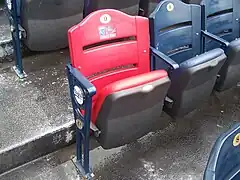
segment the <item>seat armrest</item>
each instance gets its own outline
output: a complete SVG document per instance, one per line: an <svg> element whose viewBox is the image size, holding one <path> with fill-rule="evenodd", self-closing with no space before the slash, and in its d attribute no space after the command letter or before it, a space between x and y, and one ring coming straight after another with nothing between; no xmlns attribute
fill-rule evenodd
<svg viewBox="0 0 240 180"><path fill-rule="evenodd" d="M88 81L88 79L79 72L76 68L72 67L72 65L71 64L67 64L67 69L69 77L70 78L74 78L76 83L81 86L80 87L86 91L86 96L90 96L91 97L96 94L96 89L94 85ZM72 85L76 84L75 83L73 84Z"/></svg>
<svg viewBox="0 0 240 180"><path fill-rule="evenodd" d="M229 43L229 42L220 37L217 36L207 31L201 30L203 31L201 31L203 36L208 38L219 43L224 46L224 48L228 47Z"/></svg>
<svg viewBox="0 0 240 180"><path fill-rule="evenodd" d="M178 64L166 55L163 53L159 51L153 47L150 47L150 49L151 55L155 56L158 60L160 59L169 65L171 69L177 69L179 68L179 64Z"/></svg>

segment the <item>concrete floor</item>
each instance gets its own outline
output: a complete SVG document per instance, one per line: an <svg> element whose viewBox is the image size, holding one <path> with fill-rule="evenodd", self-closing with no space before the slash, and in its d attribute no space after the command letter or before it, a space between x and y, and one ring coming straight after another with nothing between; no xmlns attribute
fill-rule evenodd
<svg viewBox="0 0 240 180"><path fill-rule="evenodd" d="M12 64L0 64L0 82L1 86L0 91L0 100L1 104L0 113L1 117L0 126L0 132L4 132L4 136L1 136L0 148L5 148L20 141L24 141L24 137L34 136L40 133L39 131L46 131L63 122L63 117L69 115L66 110L71 103L66 103L70 100L67 97L67 80L64 71L64 65L62 64L54 66L47 62L51 60L45 55L41 55L41 59L45 59L43 63L45 68L41 67L41 65L37 58L33 56L25 59L24 58L26 70L28 73L28 78L24 81L20 81L16 75L12 72L11 68ZM59 115L59 108L62 108L62 113ZM54 118L52 121L52 125L48 120ZM56 54L51 54L52 56L56 56ZM31 70L27 68L31 66ZM59 103L63 106L58 106ZM37 67L39 69L32 69ZM13 121L17 122L19 123L13 123ZM8 140L12 137L11 141Z"/></svg>
<svg viewBox="0 0 240 180"><path fill-rule="evenodd" d="M13 63L0 63L0 174L23 163L56 150L58 145L63 143L66 144L70 143L73 139L74 135L74 131L70 128L74 121L72 112L70 99L68 95L68 83L66 75L65 66L67 61L68 51L60 51L35 55L24 58L24 64L25 70L28 75L27 79L24 81L19 80L15 73L12 70ZM66 130L64 134L55 133L56 131L60 131L64 127ZM42 137L48 138L48 140Z"/></svg>
<svg viewBox="0 0 240 180"><path fill-rule="evenodd" d="M5 11L4 13L4 8L2 4L0 4L0 63L4 60L9 60L11 57L13 53L12 42L12 40L10 28L9 21L7 17Z"/></svg>
<svg viewBox="0 0 240 180"><path fill-rule="evenodd" d="M169 127L164 130L155 133L151 133L134 143L115 149L106 151L99 147L94 148L91 152L91 161L95 175L95 179L102 180L181 180L201 180L211 148L217 138L220 134L228 129L235 123L240 121L240 89L237 87L233 89L222 93L215 93L203 107L195 112L184 118L172 123ZM0 176L0 180L23 180L27 179L40 180L66 180L79 179L75 169L71 161L67 161L74 153L74 145L73 145L44 157L36 160L19 168L13 170Z"/></svg>

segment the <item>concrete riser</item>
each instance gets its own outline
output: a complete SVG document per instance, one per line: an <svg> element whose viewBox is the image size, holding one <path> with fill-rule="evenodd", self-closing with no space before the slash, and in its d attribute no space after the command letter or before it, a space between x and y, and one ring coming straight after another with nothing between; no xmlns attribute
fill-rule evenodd
<svg viewBox="0 0 240 180"><path fill-rule="evenodd" d="M73 127L74 123L70 121L70 123L65 124L60 127L53 130L51 132L39 135L39 137L34 139L30 139L26 142L22 142L18 144L13 147L9 147L8 149L0 151L0 174L10 170L28 162L40 157L57 150L62 148L73 143L75 140L75 128Z"/></svg>

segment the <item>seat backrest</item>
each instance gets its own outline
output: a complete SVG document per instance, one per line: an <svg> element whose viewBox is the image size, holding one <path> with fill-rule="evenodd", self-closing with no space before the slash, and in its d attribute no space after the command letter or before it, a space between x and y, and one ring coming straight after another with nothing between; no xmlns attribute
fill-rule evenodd
<svg viewBox="0 0 240 180"><path fill-rule="evenodd" d="M109 0L88 0L85 2L89 4L88 5L84 7L88 8L88 13L94 12L94 11L102 9L114 9L119 10L130 15L138 15L139 9L139 0L123 0L119 1Z"/></svg>
<svg viewBox="0 0 240 180"><path fill-rule="evenodd" d="M149 52L149 27L147 18L138 16L131 16L117 10L107 9L93 12L80 23L71 28L68 32L69 46L72 65L76 68L96 86L97 92L106 85L121 79L150 71Z"/></svg>
<svg viewBox="0 0 240 180"><path fill-rule="evenodd" d="M207 179L216 180L222 180L229 179L236 180L240 178L240 147L239 149L240 143L240 125L238 122L233 128L226 132L221 135L217 140L210 154L204 176L204 180L209 180Z"/></svg>
<svg viewBox="0 0 240 180"><path fill-rule="evenodd" d="M151 41L151 45L160 51L169 56L174 60L179 63L192 57L200 54L201 46L201 7L198 5L188 4L184 3L179 0L164 0L159 3L154 11L150 16L150 25Z"/></svg>
<svg viewBox="0 0 240 180"><path fill-rule="evenodd" d="M148 14L151 14L154 10L159 2L164 0L140 0L140 2L143 1L144 3L144 1L148 3ZM179 0L185 3L198 4L200 4L198 3L202 0Z"/></svg>
<svg viewBox="0 0 240 180"><path fill-rule="evenodd" d="M205 28L210 32L223 38L228 41L232 41L240 36L240 20L239 22L240 14L240 10L239 12L240 6L240 1L238 0L202 0L202 6L203 4L205 8L205 12L203 15L205 23Z"/></svg>

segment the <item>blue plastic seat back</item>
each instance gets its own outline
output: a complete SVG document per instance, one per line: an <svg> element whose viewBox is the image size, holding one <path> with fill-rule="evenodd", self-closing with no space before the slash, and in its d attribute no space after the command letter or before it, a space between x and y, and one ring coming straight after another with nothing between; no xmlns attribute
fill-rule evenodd
<svg viewBox="0 0 240 180"><path fill-rule="evenodd" d="M162 0L140 0L140 3L144 3L147 5L145 5L147 9L147 13L145 13L150 15L154 10L160 1L164 1ZM192 3L190 1L192 0L179 0L184 2L187 3ZM202 0L197 0L200 1ZM194 4L196 4L195 2ZM143 8L144 10L144 7Z"/></svg>
<svg viewBox="0 0 240 180"><path fill-rule="evenodd" d="M210 32L230 42L234 40L240 36L240 25L239 21L240 15L240 1L238 0L203 0L202 3L205 7L205 28ZM211 48L215 48L219 46L217 43L212 43L211 41L211 43L207 49Z"/></svg>
<svg viewBox="0 0 240 180"><path fill-rule="evenodd" d="M205 180L224 180L228 179L235 180L239 180L240 178L240 124L237 124L230 130L220 136L216 142L210 154L207 166L205 170L204 179Z"/></svg>
<svg viewBox="0 0 240 180"><path fill-rule="evenodd" d="M170 57L179 64L195 56L200 54L201 44L201 7L198 5L188 4L184 3L179 0L166 0L159 3L156 8L150 16L151 41L151 45L163 53Z"/></svg>

